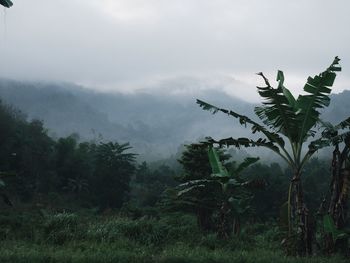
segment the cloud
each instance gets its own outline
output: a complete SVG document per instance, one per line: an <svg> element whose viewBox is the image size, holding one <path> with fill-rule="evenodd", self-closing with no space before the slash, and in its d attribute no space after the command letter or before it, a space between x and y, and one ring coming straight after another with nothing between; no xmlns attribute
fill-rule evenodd
<svg viewBox="0 0 350 263"><path fill-rule="evenodd" d="M142 1L138 0L130 1L124 1L104 0L100 1L96 0L92 0L87 2L92 7L97 10L100 10L103 14L108 16L112 19L117 23L135 24L155 22L159 16L158 10L155 5L157 3L154 1ZM83 5L87 1L82 1L81 1Z"/></svg>
<svg viewBox="0 0 350 263"><path fill-rule="evenodd" d="M350 21L347 12L350 8L350 4L347 0L332 1L317 0L303 1L216 0L62 0L35 0L31 1L17 0L12 8L7 10L6 19L6 37L1 33L0 46L0 76L18 79L55 80L69 81L88 85L97 89L135 90L149 83L162 79L182 78L186 76L200 77L203 81L215 78L235 78L254 87L260 82L253 73L263 71L273 80L278 69L285 70L286 81L295 93L300 92L307 76L316 74L327 67L335 55L342 57L343 72L339 75L335 90L339 91L348 87L350 80L350 31L346 29ZM4 23L0 23L0 30L4 31ZM5 21L1 12L1 21Z"/></svg>

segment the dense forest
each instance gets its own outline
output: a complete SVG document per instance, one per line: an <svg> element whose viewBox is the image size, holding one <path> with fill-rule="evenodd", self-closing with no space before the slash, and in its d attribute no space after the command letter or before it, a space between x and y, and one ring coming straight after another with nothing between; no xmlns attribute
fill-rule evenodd
<svg viewBox="0 0 350 263"><path fill-rule="evenodd" d="M253 137L241 137L233 132L229 138L219 139L208 137L178 147L179 152L171 157L155 161L145 161L139 158L139 153L129 141L107 139L102 137L82 138L76 133L65 136L52 136L42 121L30 118L19 109L4 101L0 102L0 192L2 200L0 207L0 262L293 262L347 262L349 255L349 216L347 212L350 176L349 171L349 117L343 119L339 112L333 125L325 118L330 114L324 111L332 98L330 91L340 67L337 57L325 71L314 77L309 78L304 88L306 94L295 99L284 85L284 72L277 72L278 88L273 88L264 74L260 74L266 86L257 88L264 104L255 107L256 118L261 120L263 125L247 116L198 100L199 106L214 113L222 112L237 120L237 124L252 130ZM252 151L247 154L247 147L263 147L279 156L286 164L265 161ZM330 104L333 111L342 112L345 103ZM328 155L317 157L318 150L329 147ZM7 86L2 83L2 93Z"/></svg>

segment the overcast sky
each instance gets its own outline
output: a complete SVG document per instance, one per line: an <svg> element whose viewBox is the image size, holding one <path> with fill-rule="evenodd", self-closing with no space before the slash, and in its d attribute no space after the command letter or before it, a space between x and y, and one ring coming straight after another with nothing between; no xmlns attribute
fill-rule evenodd
<svg viewBox="0 0 350 263"><path fill-rule="evenodd" d="M11 0L15 3L12 8L0 11L0 77L25 80L66 81L85 85L91 88L106 90L131 91L163 87L168 83L179 83L179 90L185 93L187 89L196 89L212 87L225 89L231 93L252 101L258 98L254 87L262 82L254 73L262 71L273 81L279 68L285 72L286 84L295 94L300 92L307 76L317 74L328 66L337 54L342 60L343 71L339 75L334 89L335 93L350 88L350 0L325 1L321 0L295 0L291 1L275 0L78 0Z"/></svg>

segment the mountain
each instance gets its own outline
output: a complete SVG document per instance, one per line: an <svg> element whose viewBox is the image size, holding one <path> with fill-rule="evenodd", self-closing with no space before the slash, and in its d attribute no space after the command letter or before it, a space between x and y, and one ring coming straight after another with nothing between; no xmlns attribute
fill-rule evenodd
<svg viewBox="0 0 350 263"><path fill-rule="evenodd" d="M23 82L0 79L0 98L7 103L14 105L28 115L28 119L40 119L48 129L50 135L56 137L66 136L77 132L82 140L116 140L120 142L130 142L143 159L148 160L163 158L175 153L180 145L184 143L190 143L206 136L211 136L216 138L231 137L242 137L247 135L247 131L230 117L223 114L212 115L198 107L195 102L196 98L245 114L252 118L256 118L253 112L254 105L229 95L218 88L212 89L192 89L190 93L183 92L190 86L201 85L201 83L190 81L184 81L180 83L168 83L149 92L145 90L129 94L93 91L80 86L67 83L47 83ZM336 123L350 115L350 107L345 107L350 99L350 91L345 91L340 94L333 94L330 106L323 113L323 118L328 121ZM257 156L260 151L253 149L252 154ZM177 92L180 86L182 92Z"/></svg>
<svg viewBox="0 0 350 263"><path fill-rule="evenodd" d="M345 90L341 93L337 94L332 94L331 97L331 102L329 106L324 110L323 115L323 119L329 121L334 124L338 123L342 121L350 116L350 90Z"/></svg>
<svg viewBox="0 0 350 263"><path fill-rule="evenodd" d="M40 119L49 130L49 134L55 137L67 136L77 132L82 140L100 139L101 137L107 140L116 140L120 142L130 142L137 152L150 158L158 158L175 153L180 144L193 141L206 136L232 136L232 131L243 136L245 130L241 127L232 125L232 121L228 116L220 115L214 116L200 109L195 102L196 98L207 100L224 106L234 105L237 110L252 115L252 108L250 104L238 99L229 97L223 92L211 90L202 91L195 94L189 94L165 92L163 87L161 92L152 92L142 91L131 94L97 92L75 85L64 83L45 83L23 82L1 79L0 84L0 98L5 102L13 105L28 115L28 119Z"/></svg>

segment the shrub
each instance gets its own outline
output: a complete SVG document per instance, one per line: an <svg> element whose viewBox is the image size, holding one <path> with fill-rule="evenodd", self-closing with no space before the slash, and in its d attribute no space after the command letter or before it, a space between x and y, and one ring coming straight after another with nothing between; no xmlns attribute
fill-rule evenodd
<svg viewBox="0 0 350 263"><path fill-rule="evenodd" d="M43 229L44 240L56 244L61 245L66 242L74 239L79 238L79 233L78 228L79 224L78 219L79 219L77 215L73 213L68 213L65 212L46 216Z"/></svg>

